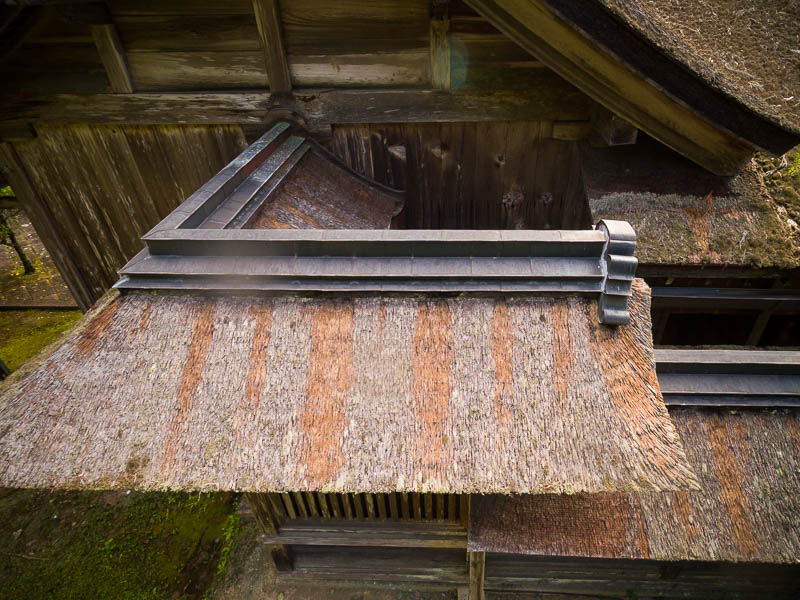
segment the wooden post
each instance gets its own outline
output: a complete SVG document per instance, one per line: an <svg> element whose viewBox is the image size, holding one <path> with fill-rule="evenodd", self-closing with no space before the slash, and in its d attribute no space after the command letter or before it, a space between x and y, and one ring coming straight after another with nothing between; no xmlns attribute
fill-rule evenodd
<svg viewBox="0 0 800 600"><path fill-rule="evenodd" d="M484 582L485 560L485 552L468 552L469 578L469 600L484 600Z"/></svg>
<svg viewBox="0 0 800 600"><path fill-rule="evenodd" d="M283 42L278 0L253 0L253 7L262 47L264 51L270 90L274 93L289 93L292 88L291 78Z"/></svg>
<svg viewBox="0 0 800 600"><path fill-rule="evenodd" d="M96 299L86 282L74 258L63 240L62 234L48 207L39 196L16 152L11 144L3 142L0 146L0 168L24 208L43 244L48 251L78 305L82 311L86 312Z"/></svg>
<svg viewBox="0 0 800 600"><path fill-rule="evenodd" d="M133 80L115 24L108 24L91 25L91 32L97 49L103 64L113 92L118 93L134 93Z"/></svg>
<svg viewBox="0 0 800 600"><path fill-rule="evenodd" d="M451 90L451 59L450 36L450 20L447 0L434 0L431 11L430 30L430 52L431 74L431 84L434 89L445 90Z"/></svg>
<svg viewBox="0 0 800 600"><path fill-rule="evenodd" d="M281 522L280 518L273 510L273 504L266 494L250 493L245 493L245 497L250 504L252 508L257 521L265 533L269 535L278 535ZM292 563L289 551L286 545L279 544L271 545L270 554L271 558L276 570L285 572L292 570Z"/></svg>

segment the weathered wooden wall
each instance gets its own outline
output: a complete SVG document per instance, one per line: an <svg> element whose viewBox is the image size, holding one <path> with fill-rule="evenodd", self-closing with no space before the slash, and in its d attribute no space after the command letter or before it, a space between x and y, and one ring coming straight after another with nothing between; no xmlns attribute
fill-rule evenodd
<svg viewBox="0 0 800 600"><path fill-rule="evenodd" d="M577 142L552 139L553 125L549 122L499 122L494 123L446 123L337 126L334 130L333 151L354 169L375 180L407 191L406 206L401 217L406 228L537 229L586 229L592 222L582 182Z"/></svg>
<svg viewBox="0 0 800 600"><path fill-rule="evenodd" d="M431 53L431 3L427 0L361 2L352 0L324 3L314 0L279 0L280 22L293 87L430 87L432 80ZM251 0L234 0L222 3L167 0L160 2L137 2L130 0L111 0L107 5L130 69L136 91L207 90L266 88L269 79ZM92 33L85 14L72 10L80 18L64 19L64 11L51 10L45 20L6 64L0 64L0 74L15 81L16 91L35 92L61 91L80 92L107 92L111 90ZM461 2L453 2L442 16L450 25L443 50L451 55L452 89L513 89L541 87L542 81L553 79L552 72Z"/></svg>
<svg viewBox="0 0 800 600"><path fill-rule="evenodd" d="M143 247L140 237L247 146L239 126L39 126L35 140L8 145L0 165L23 203L44 206L43 211L31 212L31 221L52 254L55 243L64 246L56 255L68 255L75 268L65 276L71 287L78 285L84 288L89 301L97 300L118 278L117 270ZM82 306L86 307L86 299L76 298Z"/></svg>

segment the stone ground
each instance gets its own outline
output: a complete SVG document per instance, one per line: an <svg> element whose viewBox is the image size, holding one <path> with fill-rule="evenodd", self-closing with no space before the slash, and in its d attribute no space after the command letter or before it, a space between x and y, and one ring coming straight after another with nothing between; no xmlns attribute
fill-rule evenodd
<svg viewBox="0 0 800 600"><path fill-rule="evenodd" d="M9 222L19 242L37 270L32 274L24 276L21 262L12 248L4 245L0 245L0 307L75 307L76 305L67 287L24 212L20 210L16 215L10 218Z"/></svg>

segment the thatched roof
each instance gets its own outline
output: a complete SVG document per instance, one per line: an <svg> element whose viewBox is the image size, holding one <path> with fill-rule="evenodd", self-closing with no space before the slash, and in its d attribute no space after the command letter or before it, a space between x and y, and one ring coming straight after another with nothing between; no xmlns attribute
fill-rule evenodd
<svg viewBox="0 0 800 600"><path fill-rule="evenodd" d="M648 137L642 135L636 145L607 148L582 148L583 172L587 196L593 219L619 219L629 221L637 233L637 256L641 265L710 265L789 269L800 266L800 249L794 241L793 228L786 213L774 203L765 188L755 165L751 163L735 178L726 178L713 175Z"/></svg>
<svg viewBox="0 0 800 600"><path fill-rule="evenodd" d="M93 488L372 491L497 492L583 492L687 489L696 483L659 393L652 357L648 289L637 280L631 302L631 324L613 329L597 323L597 300L577 297L487 296L429 297L222 297L137 293L115 298L92 313L52 351L6 383L0 397L0 485Z"/></svg>
<svg viewBox="0 0 800 600"><path fill-rule="evenodd" d="M508 497L493 496L473 497L469 549L508 553L556 556L649 559L668 561L734 561L784 563L800 563L800 414L795 410L733 412L701 409L670 409L670 413L677 426L691 464L699 478L700 487L697 491L657 494L548 495Z"/></svg>
<svg viewBox="0 0 800 600"><path fill-rule="evenodd" d="M599 0L627 24L673 58L686 66L709 84L739 101L754 111L768 116L787 129L800 134L800 5L796 2L776 2L772 0L707 0L703 2L676 0Z"/></svg>

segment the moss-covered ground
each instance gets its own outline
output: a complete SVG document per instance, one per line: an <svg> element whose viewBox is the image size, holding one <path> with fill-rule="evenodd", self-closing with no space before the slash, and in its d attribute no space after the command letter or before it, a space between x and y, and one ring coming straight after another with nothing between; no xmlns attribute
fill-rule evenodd
<svg viewBox="0 0 800 600"><path fill-rule="evenodd" d="M0 357L10 370L14 371L24 362L37 353L40 349L54 341L65 331L80 318L81 312L77 310L23 310L21 311L0 311Z"/></svg>
<svg viewBox="0 0 800 600"><path fill-rule="evenodd" d="M0 500L0 598L57 600L100 599L150 600L203 598L214 578L225 566L220 557L226 557L238 528L237 504L240 498L232 494L188 494L168 492L141 493L133 492L54 492L42 490L1 490Z"/></svg>

